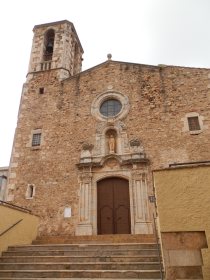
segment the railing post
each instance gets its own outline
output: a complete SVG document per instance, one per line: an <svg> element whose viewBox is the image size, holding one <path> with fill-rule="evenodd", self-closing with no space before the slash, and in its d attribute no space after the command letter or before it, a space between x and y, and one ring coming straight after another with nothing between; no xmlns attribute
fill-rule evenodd
<svg viewBox="0 0 210 280"><path fill-rule="evenodd" d="M161 280L165 279L164 278L164 274L162 268L162 256L160 246L159 239L158 235L156 222L154 212L153 214L154 230L156 242L158 253L159 262L160 268L160 272Z"/></svg>

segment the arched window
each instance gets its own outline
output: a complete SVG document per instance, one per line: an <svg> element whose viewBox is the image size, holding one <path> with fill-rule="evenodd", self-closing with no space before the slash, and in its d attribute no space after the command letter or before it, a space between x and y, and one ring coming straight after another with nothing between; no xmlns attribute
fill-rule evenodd
<svg viewBox="0 0 210 280"><path fill-rule="evenodd" d="M53 29L51 29L47 31L45 35L44 44L44 52L43 59L44 61L48 61L52 60L54 46L55 32Z"/></svg>
<svg viewBox="0 0 210 280"><path fill-rule="evenodd" d="M77 74L79 70L78 68L79 60L79 51L77 43L75 43L74 50L74 70L73 68L74 74Z"/></svg>

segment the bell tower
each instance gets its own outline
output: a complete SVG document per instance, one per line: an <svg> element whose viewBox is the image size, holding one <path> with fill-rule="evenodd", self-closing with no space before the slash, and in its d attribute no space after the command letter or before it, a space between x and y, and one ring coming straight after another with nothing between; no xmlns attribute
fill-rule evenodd
<svg viewBox="0 0 210 280"><path fill-rule="evenodd" d="M34 34L31 53L29 65L28 74L32 74L35 72L44 71L54 69L59 69L59 79L67 78L76 74L80 72L82 67L82 59L83 49L73 24L66 20L61 21L38 25L35 25L33 30Z"/></svg>

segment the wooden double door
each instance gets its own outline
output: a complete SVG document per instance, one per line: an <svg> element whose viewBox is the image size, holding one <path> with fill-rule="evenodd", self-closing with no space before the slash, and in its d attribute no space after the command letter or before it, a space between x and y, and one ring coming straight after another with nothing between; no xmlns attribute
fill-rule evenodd
<svg viewBox="0 0 210 280"><path fill-rule="evenodd" d="M129 184L127 180L120 178L115 177L111 178L104 179L98 182L97 187L97 216L98 234L128 234L131 232L130 219L130 207L129 188Z"/></svg>

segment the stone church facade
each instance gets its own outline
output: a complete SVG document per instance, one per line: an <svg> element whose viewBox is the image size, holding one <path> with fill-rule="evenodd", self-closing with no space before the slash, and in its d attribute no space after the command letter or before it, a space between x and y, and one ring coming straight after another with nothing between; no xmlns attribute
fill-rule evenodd
<svg viewBox="0 0 210 280"><path fill-rule="evenodd" d="M154 196L152 170L169 167L170 164L209 160L210 154L209 146L210 140L210 69L203 69L160 65L156 66L114 61L109 54L106 62L81 72L83 49L72 22L64 21L38 25L34 26L34 36L27 78L23 88L8 178L8 201L30 209L41 218L39 229L39 235L56 235L60 234L83 235L112 234L124 233L133 234L148 234L153 233Z"/></svg>

